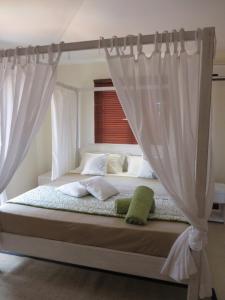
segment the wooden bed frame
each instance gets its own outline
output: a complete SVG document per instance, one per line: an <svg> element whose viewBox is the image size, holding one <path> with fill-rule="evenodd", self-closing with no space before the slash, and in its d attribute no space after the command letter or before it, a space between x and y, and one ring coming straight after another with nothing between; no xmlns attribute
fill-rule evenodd
<svg viewBox="0 0 225 300"><path fill-rule="evenodd" d="M76 244L27 236L13 234L1 232L0 235L0 250L7 252L28 256L46 259L54 261L67 263L104 270L117 272L132 275L153 279L161 280L175 283L179 283L168 277L161 275L160 272L166 259L161 257L152 256L103 248ZM198 299L198 290L196 287L197 281L195 277L199 275L197 274L188 282L179 282L188 285L188 293L187 300L194 300Z"/></svg>

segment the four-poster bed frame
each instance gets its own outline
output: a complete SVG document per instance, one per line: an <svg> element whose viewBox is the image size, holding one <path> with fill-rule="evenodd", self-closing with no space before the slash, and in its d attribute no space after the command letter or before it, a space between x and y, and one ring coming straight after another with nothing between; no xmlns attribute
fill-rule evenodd
<svg viewBox="0 0 225 300"><path fill-rule="evenodd" d="M124 252L88 246L79 245L62 242L12 234L2 232L0 234L2 250L33 256L71 263L81 265L141 276L169 281L174 281L161 275L160 271L166 259L164 258ZM213 65L215 30L213 27L203 28L202 35L201 76L200 85L200 99L197 154L196 173L196 196L201 199L199 212L204 210L200 208L204 205L204 200L207 181L208 146L209 142L210 111L211 103L211 77ZM62 52L67 51L73 51L103 48L99 40L86 41L71 43L65 43L58 45L51 45L51 51L57 52L60 48ZM199 272L188 281L188 300L197 300L199 296ZM17 48L17 55L25 55L35 51L41 54L49 52L49 46L36 46L38 47ZM152 44L156 41L154 35L143 35L141 41L143 45L148 44ZM188 31L184 33L184 41L193 41L196 37L196 31ZM5 51L0 51L1 56L14 56L16 50L10 49ZM200 252L193 252L197 265L200 265ZM111 47L111 39L104 39L104 46ZM138 40L137 36L131 36L132 44L137 44ZM166 33L163 34L158 42L166 42ZM124 38L118 38L118 45L123 46L124 42ZM203 217L199 214L199 218Z"/></svg>

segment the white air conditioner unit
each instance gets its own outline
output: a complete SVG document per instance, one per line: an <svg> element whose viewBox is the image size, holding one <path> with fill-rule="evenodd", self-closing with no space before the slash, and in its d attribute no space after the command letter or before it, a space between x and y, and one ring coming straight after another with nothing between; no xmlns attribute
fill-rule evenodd
<svg viewBox="0 0 225 300"><path fill-rule="evenodd" d="M214 65L213 67L213 71L212 80L225 80L225 63L224 65L220 64L222 65Z"/></svg>

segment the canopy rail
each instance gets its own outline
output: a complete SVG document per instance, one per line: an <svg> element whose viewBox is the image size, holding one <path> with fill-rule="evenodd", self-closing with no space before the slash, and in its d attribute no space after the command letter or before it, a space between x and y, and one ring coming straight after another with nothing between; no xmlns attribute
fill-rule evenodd
<svg viewBox="0 0 225 300"><path fill-rule="evenodd" d="M59 86L72 90L76 92L84 92L95 91L93 92L102 91L114 91L116 90L115 87L111 86L107 87L80 87L80 88L72 86L72 85L65 84L59 81L57 81L56 85Z"/></svg>
<svg viewBox="0 0 225 300"><path fill-rule="evenodd" d="M58 52L60 47L61 52L66 52L86 50L98 49L106 47L112 47L112 40L112 38L104 39L104 44L99 40L80 41L78 42L64 43L39 46L18 47L14 49L6 49L0 50L0 57L9 57L14 56L16 50L16 55L24 56L23 55L38 53L41 54L45 54L49 52L49 48L53 52ZM155 43L155 33L150 35L141 35L141 41L142 45L153 44ZM185 41L194 41L196 38L196 31L183 31ZM166 43L168 33L164 32L157 35L157 41L160 43ZM129 35L129 42L134 45L137 45L139 41L139 37L134 35ZM118 37L117 42L119 46L124 46L124 37ZM176 39L173 33L171 36L171 43ZM206 29L211 29L215 27L206 27Z"/></svg>

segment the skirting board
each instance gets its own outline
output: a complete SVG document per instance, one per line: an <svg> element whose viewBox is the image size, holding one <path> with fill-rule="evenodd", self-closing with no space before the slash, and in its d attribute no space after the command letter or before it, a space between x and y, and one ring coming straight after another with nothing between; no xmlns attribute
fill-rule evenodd
<svg viewBox="0 0 225 300"><path fill-rule="evenodd" d="M41 258L78 265L111 271L134 275L143 277L156 279L173 282L173 280L160 274L160 271L165 261L165 258L149 256L140 254L124 252L120 251L95 247L75 244L39 238L17 235L6 233L0 233L0 248L5 251Z"/></svg>

